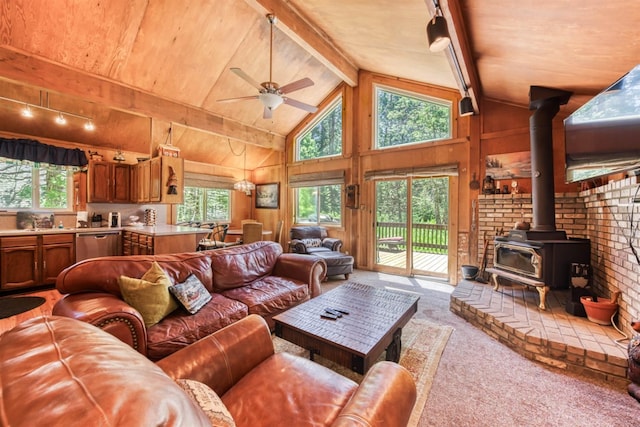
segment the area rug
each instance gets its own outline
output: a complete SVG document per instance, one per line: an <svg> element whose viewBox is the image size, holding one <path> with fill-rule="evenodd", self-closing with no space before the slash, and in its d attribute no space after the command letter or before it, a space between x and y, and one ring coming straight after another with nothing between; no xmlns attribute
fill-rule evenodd
<svg viewBox="0 0 640 427"><path fill-rule="evenodd" d="M403 329L402 338L402 348L399 363L411 373L416 383L417 389L417 399L408 426L417 426L425 405L442 353L453 330L451 326L444 326L435 324L422 319L411 319ZM363 376L317 355L315 361L359 383ZM274 345L277 352L286 352L299 355L308 358L308 351L296 345L274 336ZM384 352L379 359L384 361Z"/></svg>
<svg viewBox="0 0 640 427"><path fill-rule="evenodd" d="M26 296L24 297L10 297L0 298L0 319L6 318L15 315L25 312L38 307L46 301L45 298L34 296Z"/></svg>

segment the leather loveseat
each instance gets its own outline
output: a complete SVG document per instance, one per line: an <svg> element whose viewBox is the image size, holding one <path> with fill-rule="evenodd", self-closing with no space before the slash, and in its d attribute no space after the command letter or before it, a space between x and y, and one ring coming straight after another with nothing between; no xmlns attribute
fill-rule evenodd
<svg viewBox="0 0 640 427"><path fill-rule="evenodd" d="M405 427L416 398L415 384L405 369L391 362L380 362L371 369L360 385L309 360L285 353L275 353L267 325L259 316L251 315L169 356L155 364L109 334L89 324L65 317L40 317L23 322L0 337L0 361L1 383L0 424L15 427L42 425L59 426L128 427L151 426L218 427L231 425L256 427L282 425Z"/></svg>
<svg viewBox="0 0 640 427"><path fill-rule="evenodd" d="M326 262L311 257L283 252L282 247L274 242L263 241L231 248L197 252L150 256L142 255L96 258L82 261L62 271L57 278L56 289L65 296L54 305L53 314L82 320L107 331L152 360L158 360L250 314L259 314L273 328L272 317L321 293L320 283L326 272ZM150 269L155 260L165 272L173 284L181 283L191 275L195 275L211 295L211 300L193 315L179 307L154 325L147 327L140 312L127 303L123 297L119 283L120 276L140 278Z"/></svg>

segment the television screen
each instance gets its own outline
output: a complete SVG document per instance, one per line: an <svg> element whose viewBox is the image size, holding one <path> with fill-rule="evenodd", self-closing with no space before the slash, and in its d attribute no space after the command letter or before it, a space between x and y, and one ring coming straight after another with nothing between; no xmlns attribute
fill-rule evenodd
<svg viewBox="0 0 640 427"><path fill-rule="evenodd" d="M564 120L566 181L571 182L583 181L596 177L640 168L640 65L638 65L608 88L593 98Z"/></svg>

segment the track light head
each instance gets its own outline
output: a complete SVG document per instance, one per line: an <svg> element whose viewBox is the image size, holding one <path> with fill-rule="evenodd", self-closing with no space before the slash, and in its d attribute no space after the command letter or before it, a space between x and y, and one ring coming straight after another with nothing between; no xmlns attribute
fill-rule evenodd
<svg viewBox="0 0 640 427"><path fill-rule="evenodd" d="M472 115L475 113L472 100L469 96L470 95L466 94L465 97L462 98L459 103L459 115L462 116L467 116Z"/></svg>
<svg viewBox="0 0 640 427"><path fill-rule="evenodd" d="M429 46L429 50L432 52L439 52L445 49L450 43L450 36L448 30L446 19L442 16L435 14L427 25L426 29Z"/></svg>

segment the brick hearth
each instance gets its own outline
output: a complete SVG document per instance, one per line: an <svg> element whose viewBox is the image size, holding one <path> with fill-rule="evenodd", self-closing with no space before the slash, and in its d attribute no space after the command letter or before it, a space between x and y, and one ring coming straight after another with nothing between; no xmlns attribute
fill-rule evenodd
<svg viewBox="0 0 640 427"><path fill-rule="evenodd" d="M470 281L461 281L451 295L450 310L526 358L564 370L608 382L618 386L629 384L626 378L627 356L626 345L629 340L623 340L620 346L616 341L624 337L611 326L602 326L594 323L585 318L574 316L566 312L565 305L570 292L566 290L553 290L547 294L547 311L538 310L538 294L536 290L519 285L501 286L498 291L494 291L491 285Z"/></svg>

